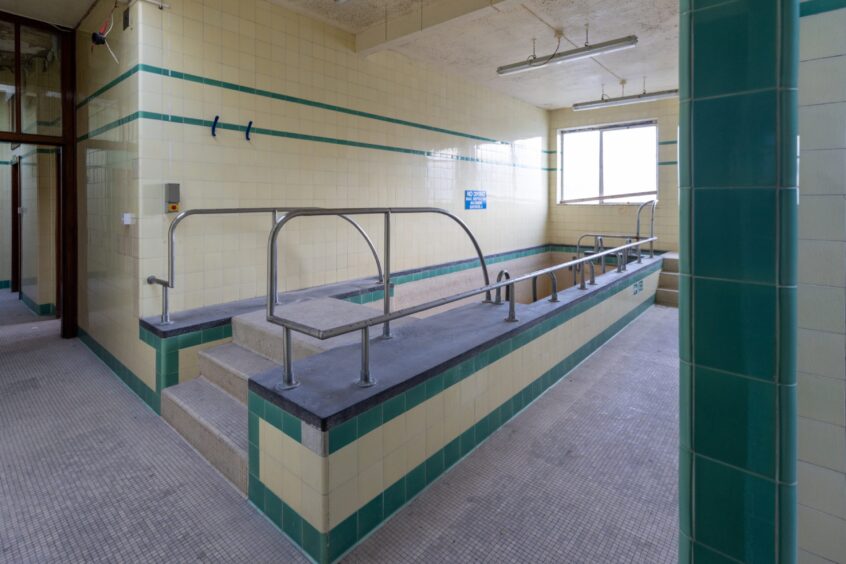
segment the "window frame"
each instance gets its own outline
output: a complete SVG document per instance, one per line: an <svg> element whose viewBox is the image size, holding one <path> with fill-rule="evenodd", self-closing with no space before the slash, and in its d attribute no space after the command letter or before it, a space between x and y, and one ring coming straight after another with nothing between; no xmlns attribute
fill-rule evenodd
<svg viewBox="0 0 846 564"><path fill-rule="evenodd" d="M569 128L561 128L557 130L557 169L558 173L557 190L557 205L582 205L595 202L594 205L633 206L639 206L643 202L623 202L615 201L630 197L653 195L657 200L659 191L658 149L658 119L642 119L636 121L584 126ZM650 126L655 127L656 137L655 182L655 191L635 192L610 196L604 196L603 145L603 132L608 131L639 128ZM586 198L564 199L564 172L563 136L569 133L586 132L589 131L599 131L599 195Z"/></svg>

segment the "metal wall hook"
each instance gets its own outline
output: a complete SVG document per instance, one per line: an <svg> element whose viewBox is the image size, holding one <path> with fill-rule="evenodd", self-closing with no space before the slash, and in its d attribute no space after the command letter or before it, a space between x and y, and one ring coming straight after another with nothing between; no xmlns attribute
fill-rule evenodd
<svg viewBox="0 0 846 564"><path fill-rule="evenodd" d="M253 123L253 122L254 121L250 120L246 128L245 136L247 141L250 141L250 134Z"/></svg>
<svg viewBox="0 0 846 564"><path fill-rule="evenodd" d="M211 133L213 137L216 137L216 130L220 116L216 115L213 121L211 128Z"/></svg>

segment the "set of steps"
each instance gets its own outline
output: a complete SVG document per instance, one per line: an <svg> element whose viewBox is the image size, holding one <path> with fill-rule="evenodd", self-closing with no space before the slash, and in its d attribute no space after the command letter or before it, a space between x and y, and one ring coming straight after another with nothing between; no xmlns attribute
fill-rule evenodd
<svg viewBox="0 0 846 564"><path fill-rule="evenodd" d="M199 352L199 377L164 390L161 399L161 414L188 442L241 491L246 494L248 479L248 415L247 402L249 377L274 369L281 370L282 359L282 328L266 322L264 310L232 318L234 341ZM294 332L294 359L303 358L354 341L358 335L345 336L323 342Z"/></svg>
<svg viewBox="0 0 846 564"><path fill-rule="evenodd" d="M282 352L283 328L266 321L265 310L232 317L233 341L199 352L199 377L166 389L161 394L161 415L201 454L242 492L246 494L248 479L248 382L250 377L275 369L281 374L284 358ZM323 341L295 332L292 337L294 361L335 348L360 342L360 334L355 332ZM395 321L392 326L396 331L415 321L412 317ZM379 338L380 331L373 331L373 338Z"/></svg>
<svg viewBox="0 0 846 564"><path fill-rule="evenodd" d="M679 299L679 264L678 253L665 253L662 257L662 270L659 276L659 285L656 294L656 303L662 305L673 307L678 307Z"/></svg>

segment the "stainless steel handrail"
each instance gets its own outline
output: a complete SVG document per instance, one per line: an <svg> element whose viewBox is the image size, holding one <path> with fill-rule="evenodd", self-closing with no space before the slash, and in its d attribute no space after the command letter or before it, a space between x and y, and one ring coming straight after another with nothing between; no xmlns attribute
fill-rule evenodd
<svg viewBox="0 0 846 564"><path fill-rule="evenodd" d="M200 208L183 211L176 216L168 228L168 276L166 280L159 278L154 275L148 276L146 280L148 284L157 284L162 286L162 311L160 325L171 324L169 306L169 289L174 288L175 280L175 229L186 218L196 215L221 215L267 213L273 213L273 226L275 226L278 219L277 214L304 209L289 207L250 207L248 208ZM377 268L379 282L383 282L383 269L375 246L365 230L354 220L341 214L340 217L352 225L366 241L375 260Z"/></svg>
<svg viewBox="0 0 846 564"><path fill-rule="evenodd" d="M362 366L360 379L357 383L362 386L372 386L375 382L370 375L369 364L369 327L390 322L397 319L482 294L490 296L492 292L507 286L509 295L509 313L505 321L517 321L515 284L540 276L550 274L580 264L589 263L593 272L593 260L612 254L619 256L618 265L618 273L625 256L630 249L637 248L638 263L642 261L641 245L654 242L655 236L638 241L634 241L621 246L603 251L595 255L569 261L516 277L462 292L392 312L385 311L382 315L324 330L316 330L306 325L275 316L275 305L271 299L267 302L267 320L284 328L283 353L284 361L282 381L276 388L280 390L290 389L299 385L293 373L291 338L291 331L296 331L321 339L331 338L358 330L362 330ZM276 235L282 223L290 218L292 213L279 222L271 235L270 248L274 245ZM269 258L275 257L271 250ZM581 289L587 288L582 284Z"/></svg>
<svg viewBox="0 0 846 564"><path fill-rule="evenodd" d="M596 248L600 245L596 238L620 239L624 240L629 239L640 240L641 212L647 206L651 205L650 232L648 237L655 237L654 230L655 209L659 199L653 199L640 204L636 214L636 227L634 235L617 233L586 233L581 235L577 241L577 246L576 257L580 259L581 253L581 244L583 239L587 237L595 237L594 247ZM654 259L654 247L651 243L650 248L650 257Z"/></svg>
<svg viewBox="0 0 846 564"><path fill-rule="evenodd" d="M489 286L490 280L486 262L479 243L470 229L461 219L445 209L432 207L410 208L385 208L343 208L329 209L303 208L290 211L282 218L277 221L270 233L268 243L268 273L267 320L284 326L284 363L286 373L292 374L291 342L290 327L276 322L281 319L275 316L276 296L278 292L278 263L277 240L281 229L290 221L298 217L361 215L384 215L385 242L384 249L383 303L384 317L390 316L390 264L391 218L393 214L422 214L427 213L443 215L453 220L464 230L476 250L482 271L485 284ZM370 386L374 383L369 377L369 369L362 372L362 378L359 383L363 386ZM386 318L381 323L383 327L383 338L390 338L390 319ZM297 386L295 379L283 384L283 390ZM362 341L365 348L369 347L369 335L362 334ZM491 291L486 291L485 301L491 302Z"/></svg>

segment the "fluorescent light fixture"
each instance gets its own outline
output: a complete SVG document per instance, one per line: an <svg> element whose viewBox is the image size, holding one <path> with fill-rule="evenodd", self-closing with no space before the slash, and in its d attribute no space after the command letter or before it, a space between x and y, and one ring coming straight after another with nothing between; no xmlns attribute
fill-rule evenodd
<svg viewBox="0 0 846 564"><path fill-rule="evenodd" d="M547 56L539 56L515 63L498 67L496 72L501 76L509 75L546 67L551 65L583 59L635 47L638 41L637 36L631 35L625 37L591 45Z"/></svg>
<svg viewBox="0 0 846 564"><path fill-rule="evenodd" d="M571 107L575 111L586 110L625 105L671 98L678 96L678 90L667 90L650 93L642 93L634 95L612 98L605 98L593 101L576 103Z"/></svg>

